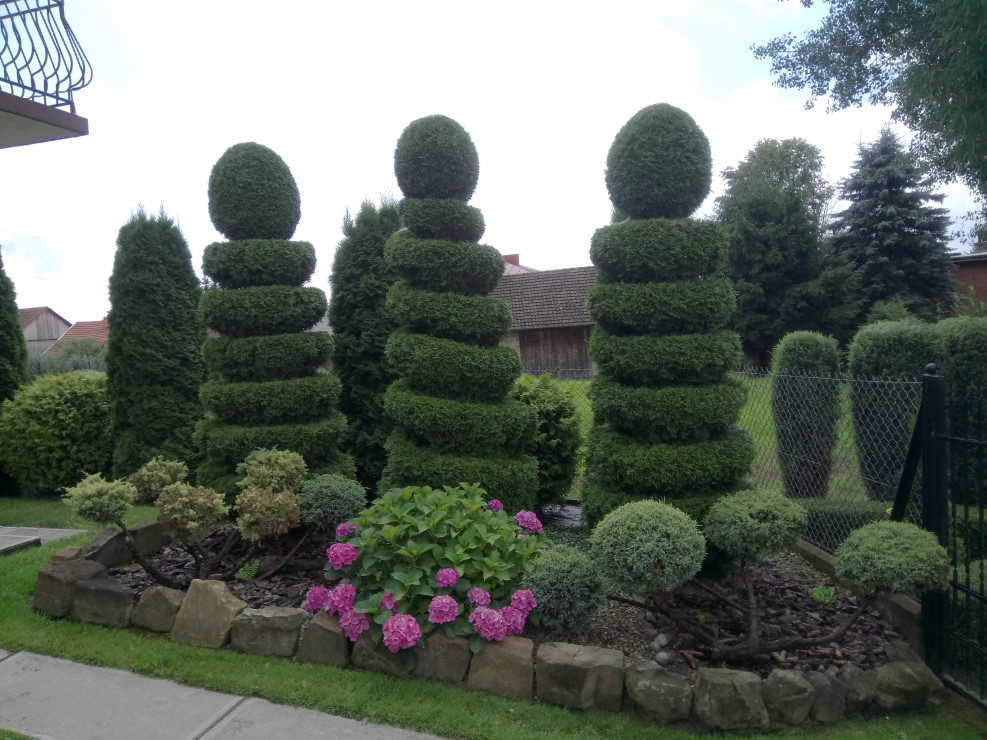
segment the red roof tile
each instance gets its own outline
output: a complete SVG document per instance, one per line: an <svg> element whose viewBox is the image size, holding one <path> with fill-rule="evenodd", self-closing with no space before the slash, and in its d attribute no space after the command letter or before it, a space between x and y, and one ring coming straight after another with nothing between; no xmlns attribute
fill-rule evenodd
<svg viewBox="0 0 987 740"><path fill-rule="evenodd" d="M519 274L504 274L490 296L508 301L513 318L512 329L518 330L591 325L591 321L585 304L587 289L596 282L596 267L567 268Z"/></svg>
<svg viewBox="0 0 987 740"><path fill-rule="evenodd" d="M70 327L62 336L58 341L61 341L72 338L84 338L86 337L95 339L102 344L107 341L109 334L109 327L106 318L98 321L92 321L78 322ZM57 343L44 352L47 355L57 355Z"/></svg>

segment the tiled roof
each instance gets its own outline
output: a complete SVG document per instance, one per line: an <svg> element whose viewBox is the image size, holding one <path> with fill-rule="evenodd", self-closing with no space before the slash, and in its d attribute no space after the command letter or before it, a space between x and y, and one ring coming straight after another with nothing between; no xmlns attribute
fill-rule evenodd
<svg viewBox="0 0 987 740"><path fill-rule="evenodd" d="M535 268L531 268L526 266L520 265L519 260L520 254L510 254L508 255L504 255L504 274L509 275L524 274L534 272L539 272Z"/></svg>
<svg viewBox="0 0 987 740"><path fill-rule="evenodd" d="M20 326L22 330L28 326L46 311L51 313L55 316L60 319L66 324L70 324L70 322L62 317L47 306L34 307L18 309L18 314Z"/></svg>
<svg viewBox="0 0 987 740"><path fill-rule="evenodd" d="M60 338L59 341L74 338L82 338L86 337L95 339L101 343L105 343L109 335L109 327L106 318L98 321L92 321L78 322L70 327ZM54 345L45 352L46 355L57 355L56 345Z"/></svg>
<svg viewBox="0 0 987 740"><path fill-rule="evenodd" d="M507 300L513 316L512 330L519 330L588 325L592 323L585 305L585 301L588 288L595 283L597 269L592 266L569 268L519 274L504 274L490 296Z"/></svg>

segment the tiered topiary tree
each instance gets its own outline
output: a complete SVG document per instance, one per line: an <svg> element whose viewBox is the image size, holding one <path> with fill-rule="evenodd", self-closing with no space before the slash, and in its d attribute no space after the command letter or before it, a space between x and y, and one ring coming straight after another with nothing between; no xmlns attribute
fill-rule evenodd
<svg viewBox="0 0 987 740"><path fill-rule="evenodd" d="M288 167L274 151L255 143L242 143L229 148L215 164L209 180L209 210L214 226L230 240L208 245L203 255L203 272L220 287L203 293L201 306L206 325L222 336L205 340L204 357L212 379L201 387L201 403L212 416L199 427L205 458L198 470L198 482L231 496L237 493L235 467L254 449L275 447L300 453L312 473L338 472L353 477L353 461L336 447L346 421L337 408L341 384L335 374L320 370L331 352L331 337L323 332L305 332L325 314L327 303L322 289L303 286L315 268L315 250L309 242L289 241L300 217L299 192Z"/></svg>
<svg viewBox="0 0 987 740"><path fill-rule="evenodd" d="M736 488L752 462L756 450L748 434L734 426L746 396L741 385L726 374L741 361L740 336L723 328L736 305L731 281L722 275L727 249L726 235L718 224L687 219L707 195L711 180L711 158L708 140L687 112L661 103L641 110L620 130L608 154L606 180L614 206L630 219L598 230L592 240L591 257L598 270L597 284L590 289L586 304L595 323L589 351L600 372L589 388L596 420L587 447L587 475L583 489L583 516L592 524L617 507L638 499L664 499L699 520L720 495Z"/></svg>
<svg viewBox="0 0 987 740"><path fill-rule="evenodd" d="M400 377L385 393L385 407L396 427L388 442L388 462L379 488L408 485L437 487L478 482L490 498L501 499L509 510L533 508L537 487L537 460L522 453L534 432L535 412L519 400L506 399L520 373L520 358L514 349L497 345L512 321L506 302L488 297L503 272L503 258L495 248L477 243L485 228L481 211L466 204L476 187L479 165L476 150L467 132L456 122L439 114L413 121L400 136L395 153L395 173L404 197L399 206L407 228L388 239L385 257L401 279L390 291L387 304L399 327L387 342L387 357Z"/></svg>
<svg viewBox="0 0 987 740"><path fill-rule="evenodd" d="M127 477L156 455L188 462L193 458L193 427L200 418L199 387L205 378L200 348L206 334L198 312L202 290L193 269L188 245L177 226L163 212L155 218L140 210L120 229L109 287L111 304L108 320L110 331L106 356L107 390L113 421L114 450L112 472L114 478Z"/></svg>
<svg viewBox="0 0 987 740"><path fill-rule="evenodd" d="M0 403L11 398L20 386L27 384L29 380L27 347L19 322L15 290L12 282L7 276L3 268L2 255L0 255ZM13 492L16 487L16 483L4 470L3 462L0 460L0 495Z"/></svg>

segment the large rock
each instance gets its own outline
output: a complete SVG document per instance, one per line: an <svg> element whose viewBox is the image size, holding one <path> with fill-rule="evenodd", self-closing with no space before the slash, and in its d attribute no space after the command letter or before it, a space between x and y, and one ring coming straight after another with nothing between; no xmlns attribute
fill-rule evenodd
<svg viewBox="0 0 987 740"><path fill-rule="evenodd" d="M99 563L87 560L76 559L54 564L47 564L39 570L35 591L31 601L31 609L55 617L62 617L70 614L76 585L80 581L105 577L107 573L106 568Z"/></svg>
<svg viewBox="0 0 987 740"><path fill-rule="evenodd" d="M692 688L685 679L673 674L653 661L635 661L628 662L626 673L625 682L629 698L643 715L662 724L666 724L688 718L692 702Z"/></svg>
<svg viewBox="0 0 987 740"><path fill-rule="evenodd" d="M122 532L114 528L104 528L95 534L89 542L83 547L82 557L100 564L107 568L113 568L133 561L133 555L127 546Z"/></svg>
<svg viewBox="0 0 987 740"><path fill-rule="evenodd" d="M399 677L407 677L408 673L404 657L398 653L393 653L381 642L375 643L368 632L364 632L359 637L353 647L351 658L354 665L363 669Z"/></svg>
<svg viewBox="0 0 987 740"><path fill-rule="evenodd" d="M846 715L846 689L835 672L810 671L805 674L806 679L815 689L810 717L816 721L826 723L841 721Z"/></svg>
<svg viewBox="0 0 987 740"><path fill-rule="evenodd" d="M77 581L70 615L76 620L116 628L126 628L130 626L133 612L133 603L134 595L131 589L110 578L98 578Z"/></svg>
<svg viewBox="0 0 987 740"><path fill-rule="evenodd" d="M472 659L467 680L467 689L476 690L507 698L517 698L529 701L533 699L533 642L529 639L510 635L500 642L489 642Z"/></svg>
<svg viewBox="0 0 987 740"><path fill-rule="evenodd" d="M142 556L149 556L171 541L160 522L152 520L138 524L129 529L136 548Z"/></svg>
<svg viewBox="0 0 987 740"><path fill-rule="evenodd" d="M472 656L467 639L463 637L449 637L440 629L430 634L426 647L415 647L416 663L412 671L413 676L421 678L430 678L449 683L461 683L465 680Z"/></svg>
<svg viewBox="0 0 987 740"><path fill-rule="evenodd" d="M774 669L764 682L762 688L762 695L770 720L775 723L798 725L805 721L813 707L815 690L811 683L806 680L801 673L791 670Z"/></svg>
<svg viewBox="0 0 987 740"><path fill-rule="evenodd" d="M144 591L136 608L133 615L133 625L156 632L168 632L172 630L177 616L185 597L185 592L162 586L155 586Z"/></svg>
<svg viewBox="0 0 987 740"><path fill-rule="evenodd" d="M875 700L882 709L891 711L908 708L918 709L924 706L932 693L942 685L924 663L900 661L895 661L871 670L875 683Z"/></svg>
<svg viewBox="0 0 987 740"><path fill-rule="evenodd" d="M845 716L853 716L865 710L873 701L875 697L875 680L872 672L866 671L849 662L840 667L837 673L837 679L843 684L845 691Z"/></svg>
<svg viewBox="0 0 987 740"><path fill-rule="evenodd" d="M66 547L52 554L49 559L49 564L54 564L66 562L79 559L82 557L82 547L71 546L70 547Z"/></svg>
<svg viewBox="0 0 987 740"><path fill-rule="evenodd" d="M300 629L307 615L303 609L287 607L270 606L259 609L246 608L234 620L232 628L231 644L233 648L246 653L268 656L291 657L294 653L299 640Z"/></svg>
<svg viewBox="0 0 987 740"><path fill-rule="evenodd" d="M766 727L770 721L763 701L761 678L749 672L729 669L711 668L699 668L694 692L692 712L696 719L711 728L721 730L734 730Z"/></svg>
<svg viewBox="0 0 987 740"><path fill-rule="evenodd" d="M181 643L214 648L221 648L229 641L232 625L237 615L247 608L247 604L230 593L223 582L214 580L203 580L195 579L190 585L177 616L170 636L172 640Z"/></svg>
<svg viewBox="0 0 987 740"><path fill-rule="evenodd" d="M348 668L351 664L350 643L338 622L338 618L321 610L310 621L302 633L294 659L298 661L331 665L340 668Z"/></svg>
<svg viewBox="0 0 987 740"><path fill-rule="evenodd" d="M536 659L536 678L537 698L542 701L580 710L597 709L605 711L620 711L624 681L624 654L618 650L556 642L541 645L538 649Z"/></svg>

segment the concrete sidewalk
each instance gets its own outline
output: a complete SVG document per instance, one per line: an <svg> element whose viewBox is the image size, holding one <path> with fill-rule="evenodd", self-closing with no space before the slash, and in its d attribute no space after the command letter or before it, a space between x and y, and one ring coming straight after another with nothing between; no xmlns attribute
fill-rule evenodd
<svg viewBox="0 0 987 740"><path fill-rule="evenodd" d="M76 529L61 529L34 527L22 527L0 526L0 555L9 554L28 547L38 546L42 543L67 537L85 531Z"/></svg>
<svg viewBox="0 0 987 740"><path fill-rule="evenodd" d="M434 736L342 718L307 709L282 706L260 699L229 695L180 685L168 680L148 678L113 669L88 666L61 659L25 652L11 654L0 649L0 729L12 730L42 740L270 740L280 738L295 740L365 740L436 740Z"/></svg>

